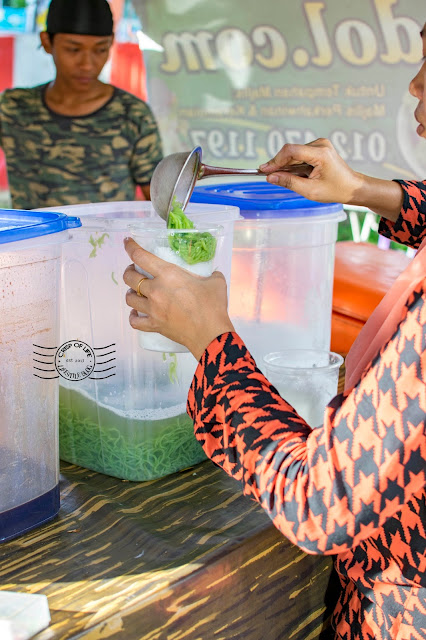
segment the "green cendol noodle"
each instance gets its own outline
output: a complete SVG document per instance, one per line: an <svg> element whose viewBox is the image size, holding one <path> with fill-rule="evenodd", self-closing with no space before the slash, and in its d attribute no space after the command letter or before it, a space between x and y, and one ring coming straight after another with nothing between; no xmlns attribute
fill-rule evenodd
<svg viewBox="0 0 426 640"><path fill-rule="evenodd" d="M61 459L86 468L120 478L135 481L145 481L164 476L194 465L206 459L205 455L193 432L193 423L186 413L160 420L133 420L123 417L93 401L84 395L72 390L61 388L59 409L60 453Z"/></svg>
<svg viewBox="0 0 426 640"><path fill-rule="evenodd" d="M197 233L177 233L169 235L169 244L172 250L176 252L184 261L191 265L203 262L208 262L214 257L216 249L216 238L208 232L201 232ZM175 196L168 218L168 228L177 230L182 229L195 229L194 224L184 213L182 209L182 205L177 201Z"/></svg>

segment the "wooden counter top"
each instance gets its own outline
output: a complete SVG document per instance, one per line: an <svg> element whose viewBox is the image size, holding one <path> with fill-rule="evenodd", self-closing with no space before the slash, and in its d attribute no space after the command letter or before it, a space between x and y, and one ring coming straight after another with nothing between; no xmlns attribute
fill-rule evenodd
<svg viewBox="0 0 426 640"><path fill-rule="evenodd" d="M52 621L50 627L36 636L34 640L63 640L84 638L88 640L199 640L260 639L312 640L318 637L324 611L324 597L332 562L330 557L309 556L294 546L274 528L269 519L256 503L241 494L240 485L207 460L193 468L162 479L143 483L126 482L65 463L61 467L61 511L55 520L16 539L0 545L0 589L44 594L48 597Z"/></svg>

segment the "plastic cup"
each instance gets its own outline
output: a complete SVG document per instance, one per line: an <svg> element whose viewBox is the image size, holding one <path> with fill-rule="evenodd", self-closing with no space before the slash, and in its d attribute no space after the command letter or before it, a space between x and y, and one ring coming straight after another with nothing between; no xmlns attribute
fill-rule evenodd
<svg viewBox="0 0 426 640"><path fill-rule="evenodd" d="M221 267L222 262L221 255L224 249L224 238L223 227L219 225L198 225L196 229L166 229L164 225L153 227L151 221L147 224L129 225L129 231L134 240L142 247L166 261L179 266L195 274L208 277L215 270ZM139 336L139 345L148 350L172 353L180 353L189 352L186 347L158 333L140 331ZM136 271L149 278L154 277L136 265ZM205 245L207 249L200 248L200 234L205 234ZM205 256L210 256L209 260L205 260ZM145 314L139 313L139 317Z"/></svg>
<svg viewBox="0 0 426 640"><path fill-rule="evenodd" d="M324 412L327 405L337 393L339 371L344 359L337 353L319 350L292 349L268 354L264 357L265 374L268 379L276 388L282 397L295 408L299 415L313 428L322 425L324 421Z"/></svg>

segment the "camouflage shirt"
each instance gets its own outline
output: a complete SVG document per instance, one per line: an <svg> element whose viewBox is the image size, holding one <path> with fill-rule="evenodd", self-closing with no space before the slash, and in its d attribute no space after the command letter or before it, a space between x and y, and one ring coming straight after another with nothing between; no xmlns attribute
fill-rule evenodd
<svg viewBox="0 0 426 640"><path fill-rule="evenodd" d="M47 84L31 88L17 88L4 91L0 96L0 144L6 155L9 184L14 208L29 209L93 202L134 200L135 186L149 184L155 166L162 158L161 142L155 119L148 105L134 96L117 88L108 102L92 114L72 117L60 115L50 110L45 103L44 94Z"/></svg>

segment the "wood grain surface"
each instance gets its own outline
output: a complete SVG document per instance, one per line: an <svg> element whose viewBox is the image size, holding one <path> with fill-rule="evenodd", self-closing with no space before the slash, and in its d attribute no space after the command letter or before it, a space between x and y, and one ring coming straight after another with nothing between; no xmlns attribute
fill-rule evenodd
<svg viewBox="0 0 426 640"><path fill-rule="evenodd" d="M266 515L255 502L242 495L240 485L207 460L195 467L162 479L143 483L126 482L64 463L61 468L61 511L55 520L12 541L0 545L0 589L44 594L48 597L52 620L50 627L36 636L34 640L167 640L262 640L313 640L318 638L325 614L324 598L332 566L330 557L309 556L293 545L274 528Z"/></svg>

